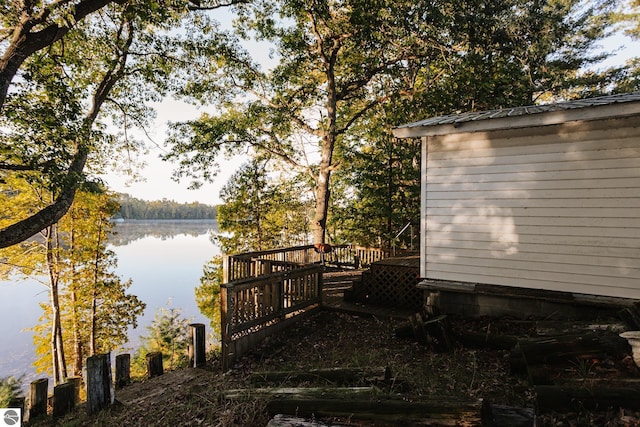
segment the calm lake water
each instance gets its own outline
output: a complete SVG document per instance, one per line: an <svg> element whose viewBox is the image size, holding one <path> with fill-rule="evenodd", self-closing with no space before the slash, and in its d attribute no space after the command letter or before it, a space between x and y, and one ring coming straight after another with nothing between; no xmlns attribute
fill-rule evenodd
<svg viewBox="0 0 640 427"><path fill-rule="evenodd" d="M144 314L138 321L138 327L130 331L127 349L138 347L140 336L148 333L146 327L151 324L157 311L161 308L170 309L180 309L182 317L194 322L206 324L208 333L210 321L200 313L195 302L194 290L199 284L203 265L221 251L210 240L210 232L217 229L217 223L209 221L136 221L116 225L110 247L116 254L118 259L117 273L123 280L132 279L133 283L128 292L135 295L147 304ZM33 279L23 281L0 281L0 336L2 340L0 347L0 377L24 375L25 384L43 376L35 374L32 364L35 358L31 332L26 330L36 325L41 314L39 303L48 301L47 288Z"/></svg>

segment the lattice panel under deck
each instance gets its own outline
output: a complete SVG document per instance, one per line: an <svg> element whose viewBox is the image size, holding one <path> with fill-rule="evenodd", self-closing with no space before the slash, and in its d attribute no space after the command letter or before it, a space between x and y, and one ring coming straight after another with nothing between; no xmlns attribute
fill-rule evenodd
<svg viewBox="0 0 640 427"><path fill-rule="evenodd" d="M369 274L363 276L363 285L368 295L368 302L378 305L385 306L413 309L419 310L423 303L422 291L415 287L419 281L419 269L410 267L382 265L373 264Z"/></svg>

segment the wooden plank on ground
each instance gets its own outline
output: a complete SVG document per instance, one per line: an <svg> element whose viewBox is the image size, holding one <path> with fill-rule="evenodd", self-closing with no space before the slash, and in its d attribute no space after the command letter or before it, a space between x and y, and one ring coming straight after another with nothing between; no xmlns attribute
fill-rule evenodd
<svg viewBox="0 0 640 427"><path fill-rule="evenodd" d="M262 399L267 400L267 408L270 414L295 414L301 417L347 417L360 420L373 420L401 425L435 425L446 426L469 425L481 425L481 415L482 399L463 401L451 398L408 400L396 395L385 394L375 387L343 387L293 388L266 388L229 390L222 393L222 397L231 400Z"/></svg>
<svg viewBox="0 0 640 427"><path fill-rule="evenodd" d="M311 420L293 416L281 414L277 414L269 421L266 427L346 427L345 425L332 423L330 424L322 422L315 420Z"/></svg>
<svg viewBox="0 0 640 427"><path fill-rule="evenodd" d="M622 408L632 410L640 410L640 388L631 386L625 387L609 387L599 384L594 387L585 387L584 385L574 386L565 386L541 385L535 386L536 400L539 413L558 412L580 410L606 410Z"/></svg>
<svg viewBox="0 0 640 427"><path fill-rule="evenodd" d="M391 370L387 367L367 368L340 368L335 368L313 369L305 371L273 371L255 372L250 375L249 381L254 384L294 382L316 382L320 381L337 385L344 385L364 382L371 383L385 383L390 381L392 376Z"/></svg>

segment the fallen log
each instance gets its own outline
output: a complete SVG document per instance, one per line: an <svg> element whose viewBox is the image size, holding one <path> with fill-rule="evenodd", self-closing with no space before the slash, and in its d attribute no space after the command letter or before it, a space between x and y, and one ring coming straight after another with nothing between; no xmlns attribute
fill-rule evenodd
<svg viewBox="0 0 640 427"><path fill-rule="evenodd" d="M273 371L255 372L250 375L249 380L252 384L258 384L294 382L296 383L309 382L323 382L335 385L349 385L366 383L373 384L386 384L390 382L392 378L391 368L387 367L378 367L376 368L337 368L315 369L304 371Z"/></svg>
<svg viewBox="0 0 640 427"><path fill-rule="evenodd" d="M280 398L305 399L309 399L321 397L332 399L338 399L359 397L363 396L366 398L371 396L379 391L376 387L367 386L365 387L285 387L263 388L233 389L224 391L221 396L227 400L265 399Z"/></svg>
<svg viewBox="0 0 640 427"><path fill-rule="evenodd" d="M482 407L482 426L487 427L535 427L536 423L536 418L534 409L491 404L488 400L484 400Z"/></svg>
<svg viewBox="0 0 640 427"><path fill-rule="evenodd" d="M584 386L565 386L539 385L534 387L536 395L537 409L541 413L582 410L600 410L617 409L622 408L632 410L640 410L640 387L605 387L600 384L596 387Z"/></svg>
<svg viewBox="0 0 640 427"><path fill-rule="evenodd" d="M603 331L609 331L617 335L627 329L626 328L623 322L612 320L604 322L584 321L565 321L543 320L539 320L535 322L536 334L540 336L551 336L572 335L590 332Z"/></svg>
<svg viewBox="0 0 640 427"><path fill-rule="evenodd" d="M221 394L225 399L232 400L263 399L267 401L267 408L270 414L295 414L301 417L349 417L353 419L369 420L373 419L401 425L416 423L424 425L480 425L482 400L464 401L448 398L408 401L399 396L382 394L376 387L355 387L333 388L269 388L229 390Z"/></svg>
<svg viewBox="0 0 640 427"><path fill-rule="evenodd" d="M278 414L273 417L268 423L266 427L347 427L340 424L335 424L333 423L329 424L313 420L308 420L303 418L286 415L282 414Z"/></svg>
<svg viewBox="0 0 640 427"><path fill-rule="evenodd" d="M267 403L268 413L296 413L300 416L311 417L347 417L360 420L373 420L401 425L438 425L442 426L473 425L481 425L481 401L457 401L453 399L436 399L429 401L405 401L397 399L330 399L324 398L312 399L276 398Z"/></svg>
<svg viewBox="0 0 640 427"><path fill-rule="evenodd" d="M516 348L512 351L511 366L512 373L522 369L522 357L527 365L551 363L564 363L593 358L602 358L608 355L622 355L624 341L620 338L590 332L585 334L566 336L556 336L552 337L519 339Z"/></svg>
<svg viewBox="0 0 640 427"><path fill-rule="evenodd" d="M454 335L456 339L466 347L481 348L487 348L499 350L512 350L517 345L519 337L516 336L468 332L461 332Z"/></svg>

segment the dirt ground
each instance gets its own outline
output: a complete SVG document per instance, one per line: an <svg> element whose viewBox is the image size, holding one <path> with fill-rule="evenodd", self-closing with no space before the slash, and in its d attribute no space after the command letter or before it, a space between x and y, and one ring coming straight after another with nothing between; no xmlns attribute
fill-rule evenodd
<svg viewBox="0 0 640 427"><path fill-rule="evenodd" d="M250 398L232 401L221 398L226 390L251 388L249 380L252 373L264 371L307 371L311 369L345 367L359 368L388 367L392 375L387 392L416 399L427 397L471 401L482 399L501 405L529 408L535 407L535 395L526 374L510 373L510 351L468 348L457 343L451 353L436 353L410 339L396 337L395 330L405 323L399 320L381 319L322 311L316 315L268 339L259 348L240 360L230 372L221 373L217 359L213 356L207 368L171 372L159 377L135 383L116 392L117 405L89 418L82 407L73 414L56 421L43 421L38 425L94 426L265 426L271 417L267 410L267 400ZM560 414L547 414L537 419L537 426L640 426L640 414L617 409L598 412L579 411ZM486 319L472 322L453 319L452 328L483 332L500 330L521 335L530 333L531 323ZM324 421L356 426L388 425L369 420L336 419ZM310 383L290 383L285 381L275 385L296 387L318 385ZM608 361L608 373L620 367L617 361ZM632 367L629 375L638 375L637 368Z"/></svg>

